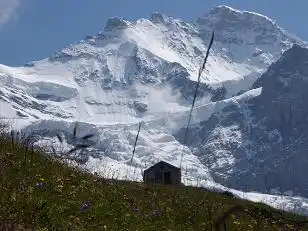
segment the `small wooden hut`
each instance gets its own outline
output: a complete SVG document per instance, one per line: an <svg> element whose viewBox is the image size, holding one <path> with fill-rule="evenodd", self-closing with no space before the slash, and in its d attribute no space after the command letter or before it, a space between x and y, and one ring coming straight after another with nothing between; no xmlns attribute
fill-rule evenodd
<svg viewBox="0 0 308 231"><path fill-rule="evenodd" d="M175 185L180 185L181 183L181 169L163 161L160 161L154 165L144 171L143 177L143 181L146 182L151 182L164 184Z"/></svg>

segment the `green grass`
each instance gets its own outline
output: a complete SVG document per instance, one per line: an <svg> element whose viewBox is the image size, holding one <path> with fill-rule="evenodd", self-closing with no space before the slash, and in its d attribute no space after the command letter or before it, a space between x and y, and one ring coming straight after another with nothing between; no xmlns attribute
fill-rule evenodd
<svg viewBox="0 0 308 231"><path fill-rule="evenodd" d="M208 192L198 188L181 186L177 187L158 185L146 185L142 183L101 179L90 174L79 171L45 155L39 151L32 152L22 145L13 145L10 138L2 135L0 141L0 231L5 225L14 224L14 230L130 230L177 230L208 230L215 230L215 222L220 217L230 208L238 205L242 210L231 214L226 221L227 230L241 230L245 231L254 230L266 231L285 230L308 230L307 218L276 210L264 205L228 197L218 193ZM87 201L91 202L87 209L80 209ZM35 185L39 182L44 182L40 187Z"/></svg>

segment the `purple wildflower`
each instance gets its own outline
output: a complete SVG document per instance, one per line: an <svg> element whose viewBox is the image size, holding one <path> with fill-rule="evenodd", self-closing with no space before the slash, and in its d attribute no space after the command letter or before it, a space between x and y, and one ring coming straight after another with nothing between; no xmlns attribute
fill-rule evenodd
<svg viewBox="0 0 308 231"><path fill-rule="evenodd" d="M38 182L34 185L37 187L40 187L44 185L44 183L42 182Z"/></svg>
<svg viewBox="0 0 308 231"><path fill-rule="evenodd" d="M153 211L153 215L158 216L158 209L155 208Z"/></svg>
<svg viewBox="0 0 308 231"><path fill-rule="evenodd" d="M133 212L138 212L140 210L137 208L133 208L133 210L132 208Z"/></svg>
<svg viewBox="0 0 308 231"><path fill-rule="evenodd" d="M81 212L85 211L85 210L91 206L91 205L90 201L88 201L82 205L80 209Z"/></svg>

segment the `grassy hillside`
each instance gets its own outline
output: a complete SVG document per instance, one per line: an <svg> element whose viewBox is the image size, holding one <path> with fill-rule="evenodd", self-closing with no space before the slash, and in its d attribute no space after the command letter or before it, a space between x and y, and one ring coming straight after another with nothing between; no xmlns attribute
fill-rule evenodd
<svg viewBox="0 0 308 231"><path fill-rule="evenodd" d="M233 198L218 193L208 192L202 189L190 187L176 187L157 185L144 185L143 183L105 180L95 176L79 171L45 155L40 151L35 151L22 145L12 141L11 137L3 134L0 140L0 230L134 230L177 230L208 230L217 230L215 225L220 223L222 228L225 219L227 230L241 230L245 231L254 230L266 231L285 230L308 230L307 218L275 210L267 206Z"/></svg>

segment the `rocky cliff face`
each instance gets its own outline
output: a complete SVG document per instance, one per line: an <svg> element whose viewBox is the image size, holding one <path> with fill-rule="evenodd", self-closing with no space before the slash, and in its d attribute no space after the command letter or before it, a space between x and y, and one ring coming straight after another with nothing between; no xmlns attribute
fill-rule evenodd
<svg viewBox="0 0 308 231"><path fill-rule="evenodd" d="M214 179L229 186L245 190L259 190L270 193L274 188L284 192L294 191L292 193L308 196L306 175L307 157L307 129L308 109L305 102L308 87L307 82L308 71L307 67L308 57L308 49L295 44L291 49L287 50L277 62L273 63L263 75L254 83L253 88L263 90L260 94L248 100L235 99L221 110L212 114L209 120L201 123L192 131L198 138L191 141L191 146L195 148L196 155L200 156L201 161L211 169Z"/></svg>
<svg viewBox="0 0 308 231"><path fill-rule="evenodd" d="M255 133L256 146L256 150L267 163L264 172L265 181L273 187L285 190L292 190L306 196L308 195L307 187L308 181L305 176L307 163L308 159L306 154L308 142L307 137L307 129L308 109L305 102L308 95L307 91L308 87L308 70L307 66L308 60L308 49L294 44L292 48L285 52L281 58L269 68L255 84L255 86L262 86L262 94L251 101L251 110L254 117L253 123L257 125L255 129L251 131Z"/></svg>

